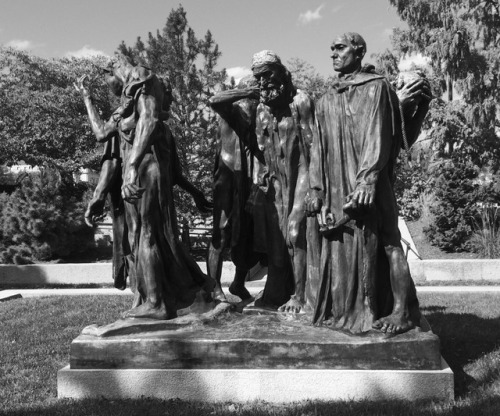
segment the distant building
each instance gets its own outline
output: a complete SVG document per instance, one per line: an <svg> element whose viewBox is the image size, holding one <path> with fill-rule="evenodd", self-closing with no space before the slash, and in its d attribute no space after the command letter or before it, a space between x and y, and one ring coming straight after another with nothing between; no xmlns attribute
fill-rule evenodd
<svg viewBox="0 0 500 416"><path fill-rule="evenodd" d="M9 193L13 191L25 175L36 174L40 174L40 168L37 166L28 165L22 161L18 164L9 167L4 165L0 166L0 192L7 192Z"/></svg>

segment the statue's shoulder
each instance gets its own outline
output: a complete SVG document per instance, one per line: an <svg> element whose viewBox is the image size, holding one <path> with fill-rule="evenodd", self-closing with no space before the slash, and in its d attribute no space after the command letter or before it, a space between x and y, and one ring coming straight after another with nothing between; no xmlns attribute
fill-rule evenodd
<svg viewBox="0 0 500 416"><path fill-rule="evenodd" d="M375 85L384 85L384 86L389 83L388 82L386 78L382 75L381 75L374 73L368 73L362 72L357 74L355 78L353 80L353 85L362 85L366 84Z"/></svg>
<svg viewBox="0 0 500 416"><path fill-rule="evenodd" d="M303 91L304 90L297 89L297 91L293 99L293 104L301 114L308 113L314 110L314 103L312 99L307 92Z"/></svg>

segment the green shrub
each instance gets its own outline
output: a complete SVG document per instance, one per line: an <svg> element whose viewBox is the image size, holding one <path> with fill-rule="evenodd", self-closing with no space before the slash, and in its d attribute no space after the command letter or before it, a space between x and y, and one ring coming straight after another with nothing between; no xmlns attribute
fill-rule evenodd
<svg viewBox="0 0 500 416"><path fill-rule="evenodd" d="M429 172L429 160L432 154L421 151L412 151L410 162L407 162L402 152L398 160L395 171L395 194L397 199L399 211L399 215L408 221L418 220L422 216L425 202L428 202L423 200L424 196L432 192L432 188L431 183L434 177Z"/></svg>
<svg viewBox="0 0 500 416"><path fill-rule="evenodd" d="M446 251L452 252L469 251L473 250L472 244L470 240L475 229L475 225L480 221L482 213L482 204L498 201L500 194L497 187L493 184L487 185L481 185L477 183L478 169L473 163L464 161L457 158L444 163L439 170L440 174L433 183L433 190L437 201L431 209L434 220L432 224L423 230L432 244Z"/></svg>
<svg viewBox="0 0 500 416"><path fill-rule="evenodd" d="M85 225L83 217L85 208L84 195L87 191L87 186L83 184L74 184L71 178L65 179L55 170L45 168L38 174L27 175L21 182L20 186L10 195L4 194L0 196L1 207L0 224L0 263L24 264L55 259L62 259L85 251L94 245L93 230Z"/></svg>

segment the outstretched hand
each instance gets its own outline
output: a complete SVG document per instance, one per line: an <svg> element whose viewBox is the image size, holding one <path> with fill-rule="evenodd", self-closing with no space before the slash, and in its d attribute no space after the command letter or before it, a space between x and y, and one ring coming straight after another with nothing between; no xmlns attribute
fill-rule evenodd
<svg viewBox="0 0 500 416"><path fill-rule="evenodd" d="M79 78L78 78L77 82L73 83L74 86L77 91L82 94L82 96L86 97L90 96L89 92L85 85L85 80L89 79L87 75L84 75Z"/></svg>

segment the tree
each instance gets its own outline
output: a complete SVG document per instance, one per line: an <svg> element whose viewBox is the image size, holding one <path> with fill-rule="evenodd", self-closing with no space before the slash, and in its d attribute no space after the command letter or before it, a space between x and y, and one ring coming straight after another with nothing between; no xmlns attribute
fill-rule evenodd
<svg viewBox="0 0 500 416"><path fill-rule="evenodd" d="M103 63L103 59L71 59L47 60L8 48L0 48L0 132L0 165L11 165L22 160L31 165L44 165L54 167L61 171L70 173L75 171L80 167L97 167L100 155L96 145L96 141L88 127L88 121L85 109L81 99L73 86L73 82L83 74L89 74L96 101L101 109L109 113L110 105L107 89L98 75L97 65Z"/></svg>
<svg viewBox="0 0 500 416"><path fill-rule="evenodd" d="M309 94L314 101L320 98L326 91L333 77L331 76L326 79L318 73L312 65L305 61L299 58L291 58L287 63L287 67L292 75L292 80L295 87L303 90Z"/></svg>
<svg viewBox="0 0 500 416"><path fill-rule="evenodd" d="M44 261L63 258L84 252L94 246L93 230L84 224L84 215L85 205L82 201L86 187L74 184L64 179L58 171L48 168L43 168L35 175L25 175L21 183L13 193L9 195L5 193L0 194L0 263L8 263L25 264L37 261Z"/></svg>
<svg viewBox="0 0 500 416"><path fill-rule="evenodd" d="M432 126L431 134L435 148L441 149L448 148L447 154L449 158L455 149L467 149L464 145L467 141L476 141L480 148L474 151L482 153L491 151L491 138L495 137L494 127L498 125L497 116L498 108L500 56L500 12L498 0L389 0L400 16L409 26L408 30L397 29L393 31L393 42L394 52L397 59L411 53L417 52L429 57L433 73L441 82L447 92L447 103L436 100L428 116ZM460 92L458 103L454 102L454 90ZM477 137L486 138L482 142ZM485 162L493 162L492 158ZM440 156L446 156L442 151Z"/></svg>
<svg viewBox="0 0 500 416"><path fill-rule="evenodd" d="M471 122L486 124L495 120L494 110L498 95L498 70L500 66L500 21L498 0L388 0L396 9L401 18L409 24L409 30L396 29L393 33L393 45L399 55L418 52L430 58L430 63L436 75L441 76L446 87L448 101L453 101L453 86L459 90L468 104L475 107L471 113Z"/></svg>
<svg viewBox="0 0 500 416"><path fill-rule="evenodd" d="M399 61L398 57L393 54L388 48L385 51L379 54L373 54L376 60L376 71L387 78L391 82L395 81L399 72Z"/></svg>
<svg viewBox="0 0 500 416"><path fill-rule="evenodd" d="M440 86L446 91L446 100L436 99L432 102L426 124L427 149L425 169L412 169L417 173L409 180L413 188L420 183L426 183L438 198L438 204L432 209L436 219L426 232L433 243L448 250L460 250L468 248L465 241L472 233L474 221L478 220L479 211L477 207L478 198L486 198L488 193L477 184L476 178L482 169L491 170L498 181L500 151L499 140L496 134L499 86L498 72L500 68L500 30L499 5L497 0L389 0L400 16L409 26L408 30L394 29L393 34L393 54L396 60L413 53L419 53L430 58L431 73L440 85L434 84L435 96L440 97ZM378 62L387 67L394 63L386 56Z"/></svg>
<svg viewBox="0 0 500 416"><path fill-rule="evenodd" d="M139 37L133 47L129 47L123 41L118 48L119 52L131 58L134 63L140 63L149 67L159 76L169 80L173 88L174 100L171 111L171 117L168 123L176 139L180 158L185 174L190 180L207 193L211 190L213 165L215 159L217 122L215 114L208 105L208 99L213 95L215 86L224 82L226 78L226 70L216 71L217 61L221 54L209 30L203 39L198 39L188 24L185 10L180 6L176 9L171 11L163 29L154 35L150 31L146 43ZM183 207L191 203L184 200L179 206Z"/></svg>
<svg viewBox="0 0 500 416"><path fill-rule="evenodd" d="M466 22L461 19L462 10L464 2L459 0L389 0L392 5L396 7L398 14L410 26L410 30L395 30L393 34L398 51L403 54L418 52L430 57L433 68L445 76L448 101L453 101L453 84L456 79L465 77L475 55L470 47L470 37Z"/></svg>

